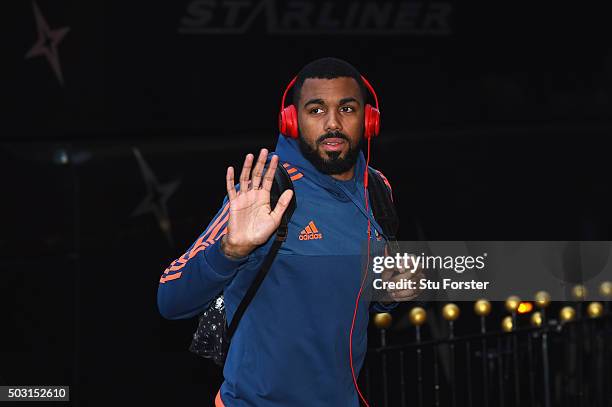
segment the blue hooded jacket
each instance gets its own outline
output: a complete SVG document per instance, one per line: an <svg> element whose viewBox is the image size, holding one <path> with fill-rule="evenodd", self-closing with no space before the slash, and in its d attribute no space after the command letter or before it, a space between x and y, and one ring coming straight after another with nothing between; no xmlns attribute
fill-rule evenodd
<svg viewBox="0 0 612 407"><path fill-rule="evenodd" d="M293 179L297 207L288 226L288 235L261 286L243 316L233 337L223 372L225 380L220 388L220 396L224 406L291 407L345 406L355 407L359 405L349 363L349 334L357 297L363 276L368 218L371 222L371 244L379 248L384 241L384 233L370 212L365 209L363 175L366 163L363 153L359 154L354 177L351 181L339 181L318 171L301 153L296 140L280 136L275 151ZM242 260L229 259L220 250L220 239L225 234L229 215L229 203L226 197L217 215L196 242L164 271L158 288L158 305L161 315L169 319L191 318L202 312L216 295L223 290L228 324L268 252L274 237ZM353 364L357 376L363 363L367 346L367 329L370 307L364 296L359 305L353 336Z"/></svg>

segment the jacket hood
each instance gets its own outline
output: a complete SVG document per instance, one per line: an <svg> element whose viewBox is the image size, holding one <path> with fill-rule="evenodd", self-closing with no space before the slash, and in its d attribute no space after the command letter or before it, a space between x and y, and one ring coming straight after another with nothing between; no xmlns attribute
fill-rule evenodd
<svg viewBox="0 0 612 407"><path fill-rule="evenodd" d="M275 152L282 161L288 162L291 166L295 167L314 183L328 191L337 199L345 202L352 201L371 222L375 229L382 234L382 229L376 221L371 212L371 207L367 212L365 208L365 202L363 181L366 162L363 152L360 150L355 166L355 172L352 181L339 181L328 175L321 172L307 159L302 154L297 140L279 134Z"/></svg>
<svg viewBox="0 0 612 407"><path fill-rule="evenodd" d="M328 175L321 172L307 159L303 155L300 149L298 140L287 137L280 134L277 143L275 152L279 155L280 159L289 163L320 186L328 190L334 195L348 187L351 193L360 191L363 200L363 177L366 164L364 154L360 150L355 166L355 173L352 182L344 181L339 181ZM355 185L357 191L352 190L351 185Z"/></svg>

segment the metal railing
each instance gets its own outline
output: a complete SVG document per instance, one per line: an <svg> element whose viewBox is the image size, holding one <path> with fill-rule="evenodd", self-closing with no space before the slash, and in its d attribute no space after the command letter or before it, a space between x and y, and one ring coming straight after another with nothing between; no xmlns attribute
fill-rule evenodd
<svg viewBox="0 0 612 407"><path fill-rule="evenodd" d="M609 301L612 297L612 283L604 282L600 288L600 294L606 301L586 303L584 286L575 286L573 305L555 304L561 307L557 315L552 317L550 296L545 292L538 292L532 302L525 302L516 297L509 297L504 304L507 315L501 319L501 329L487 330L487 319L491 319L491 304L483 299L472 304L481 329L476 333L458 336L454 332L462 308L452 303L446 304L440 312L447 331L443 337L424 338L424 330L428 318L425 308L413 307L408 316L415 334L411 342L393 343L388 339L393 318L387 313L378 314L372 319L379 332L380 346L369 349L361 379L371 406L394 407L421 406L503 406L581 406L612 407L612 312ZM529 326L519 327L518 322L529 316Z"/></svg>

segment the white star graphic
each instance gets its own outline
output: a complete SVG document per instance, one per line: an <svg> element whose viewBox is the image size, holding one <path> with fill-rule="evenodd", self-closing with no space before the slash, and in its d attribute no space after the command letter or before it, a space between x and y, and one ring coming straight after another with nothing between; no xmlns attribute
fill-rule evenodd
<svg viewBox="0 0 612 407"><path fill-rule="evenodd" d="M133 152L137 160L146 185L147 194L143 200L131 215L138 216L150 212L154 214L158 222L160 228L165 235L169 243L173 248L173 240L171 230L171 222L168 215L167 204L168 199L172 196L179 186L181 181L180 179L164 184L160 184L152 170L146 162L137 148L133 148Z"/></svg>
<svg viewBox="0 0 612 407"><path fill-rule="evenodd" d="M32 2L33 6L38 34L38 39L34 45L25 56L25 60L31 58L38 56L45 56L59 82L63 87L63 77L57 49L58 45L69 31L71 27L64 27L52 30L44 18L39 8L35 2Z"/></svg>

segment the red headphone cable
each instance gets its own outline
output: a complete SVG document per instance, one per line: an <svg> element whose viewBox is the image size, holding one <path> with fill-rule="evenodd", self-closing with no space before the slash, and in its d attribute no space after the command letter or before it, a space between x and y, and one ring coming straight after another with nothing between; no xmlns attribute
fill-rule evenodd
<svg viewBox="0 0 612 407"><path fill-rule="evenodd" d="M366 279L370 256L371 223L368 216L367 243L367 259L365 267L364 274L356 300L349 338L349 352L350 364L353 382L359 396L361 400L366 407L371 407L361 392L358 385L353 364L352 345L353 332L354 330L359 303L360 298L363 290L363 285ZM369 209L367 192L368 180L368 168L370 160L370 142L371 138L368 138L367 149L367 155L366 164L364 172L364 196L366 213L368 213L368 207Z"/></svg>

